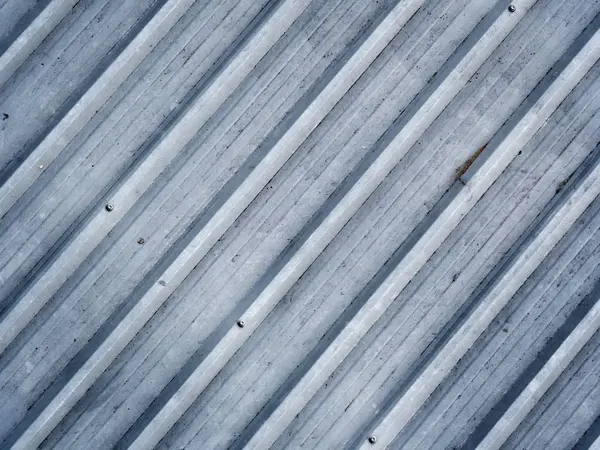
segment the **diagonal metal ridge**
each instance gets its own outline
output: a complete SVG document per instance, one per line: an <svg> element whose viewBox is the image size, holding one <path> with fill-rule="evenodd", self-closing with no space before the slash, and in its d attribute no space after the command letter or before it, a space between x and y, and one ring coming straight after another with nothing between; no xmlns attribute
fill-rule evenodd
<svg viewBox="0 0 600 450"><path fill-rule="evenodd" d="M471 314L391 409L371 434L377 438L376 444L364 443L361 448L384 448L391 443L450 372L456 363L468 350L515 293L589 205L600 193L600 164L597 163L568 199L552 216L546 225L513 262L508 270L502 274L494 286L484 297L479 305ZM539 106L533 108L524 120L527 125L523 131L530 136L541 126L555 107L559 104L600 57L600 32L596 29L592 36L540 99ZM485 182L484 173L476 171L471 182ZM532 121L537 122L537 127L532 125Z"/></svg>
<svg viewBox="0 0 600 450"><path fill-rule="evenodd" d="M27 27L12 43L0 57L0 88L13 74L35 49L63 19L79 0L54 0L43 9ZM0 218L4 213L0 212Z"/></svg>
<svg viewBox="0 0 600 450"><path fill-rule="evenodd" d="M595 304L552 355L547 362L525 388L504 414L496 423L477 448L482 449L499 449L506 441L551 386L558 378L590 339L600 328L600 299L596 295Z"/></svg>
<svg viewBox="0 0 600 450"><path fill-rule="evenodd" d="M1 219L43 172L39 167L42 163L46 168L66 147L98 110L128 77L181 17L195 0L168 0L75 104L0 187L0 217ZM72 7L68 4L77 3L73 0L52 2L6 52L0 59L0 86L4 75L17 68L11 69L21 59L25 59L29 54L20 53L13 55L11 51L33 51L34 47L52 30L47 28L53 23L44 23L45 19L58 23L63 15ZM5 67L1 64L6 56Z"/></svg>
<svg viewBox="0 0 600 450"><path fill-rule="evenodd" d="M243 315L244 329L233 326L204 359L179 389L163 407L132 444L131 448L147 448L155 445L181 416L221 369L229 358L239 349L275 306L289 288L294 284L320 253L377 187L458 92L504 38L528 9L523 7L521 13L508 18L497 9L479 24L478 40L474 40L459 49L446 65L446 70L440 73L439 82L434 83L422 102L415 102L413 115L391 143L373 163L303 244L252 303ZM394 14L395 10L383 21L382 25Z"/></svg>

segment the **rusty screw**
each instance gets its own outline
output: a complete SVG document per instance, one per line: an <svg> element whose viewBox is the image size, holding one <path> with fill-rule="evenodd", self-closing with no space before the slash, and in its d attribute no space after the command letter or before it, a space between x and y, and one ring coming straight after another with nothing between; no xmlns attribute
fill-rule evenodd
<svg viewBox="0 0 600 450"><path fill-rule="evenodd" d="M110 212L113 211L114 207L115 206L111 203L107 203L105 207L106 211Z"/></svg>
<svg viewBox="0 0 600 450"><path fill-rule="evenodd" d="M508 10L509 12L514 13L516 11L516 7L515 6L511 4L510 6L509 4Z"/></svg>

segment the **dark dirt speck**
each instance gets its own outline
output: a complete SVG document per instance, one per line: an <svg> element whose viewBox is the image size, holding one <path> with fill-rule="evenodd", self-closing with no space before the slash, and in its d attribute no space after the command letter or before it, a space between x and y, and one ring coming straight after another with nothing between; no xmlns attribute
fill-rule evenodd
<svg viewBox="0 0 600 450"><path fill-rule="evenodd" d="M570 178L570 176L565 179L559 182L556 188L555 193L557 194L565 187L568 182Z"/></svg>

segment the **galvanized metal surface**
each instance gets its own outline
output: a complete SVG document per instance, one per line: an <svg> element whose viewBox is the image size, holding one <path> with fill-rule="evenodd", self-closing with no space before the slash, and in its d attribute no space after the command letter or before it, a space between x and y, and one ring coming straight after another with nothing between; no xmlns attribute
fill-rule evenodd
<svg viewBox="0 0 600 450"><path fill-rule="evenodd" d="M381 0L85 0L3 1L0 5L0 373L0 439L3 448L237 448L415 448L548 449L595 448L600 440L600 1Z"/></svg>

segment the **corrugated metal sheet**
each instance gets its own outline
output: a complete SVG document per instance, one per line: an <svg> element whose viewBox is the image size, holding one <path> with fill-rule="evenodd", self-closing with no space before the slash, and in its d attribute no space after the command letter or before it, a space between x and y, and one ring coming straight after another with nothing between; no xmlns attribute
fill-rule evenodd
<svg viewBox="0 0 600 450"><path fill-rule="evenodd" d="M548 449L600 447L600 2L567 0L416 0L3 0L0 4L0 436L3 448L107 449L114 448L265 449L269 448Z"/></svg>

